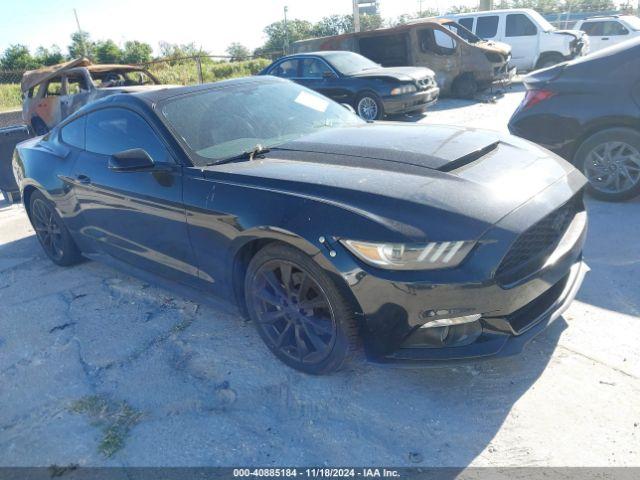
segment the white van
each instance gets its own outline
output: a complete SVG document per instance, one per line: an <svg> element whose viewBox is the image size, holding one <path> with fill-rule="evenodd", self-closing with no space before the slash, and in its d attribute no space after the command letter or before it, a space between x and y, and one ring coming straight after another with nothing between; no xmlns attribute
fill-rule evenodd
<svg viewBox="0 0 640 480"><path fill-rule="evenodd" d="M590 51L593 52L612 45L640 36L640 18L632 15L615 15L613 16L603 16L587 18L576 23L575 28L588 34L590 41Z"/></svg>
<svg viewBox="0 0 640 480"><path fill-rule="evenodd" d="M543 68L586 54L589 50L589 39L587 35L579 30L558 30L537 12L531 9L506 9L460 14L444 15L475 33L479 38L503 42L512 46L512 57L511 64L521 71Z"/></svg>

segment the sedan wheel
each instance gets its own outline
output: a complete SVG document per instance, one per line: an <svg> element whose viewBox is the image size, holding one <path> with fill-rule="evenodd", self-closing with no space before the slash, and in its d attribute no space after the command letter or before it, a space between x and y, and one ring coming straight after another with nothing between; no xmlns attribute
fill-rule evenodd
<svg viewBox="0 0 640 480"><path fill-rule="evenodd" d="M306 255L292 248L281 245L274 245L261 250L251 262L245 282L245 293L247 308L262 338L273 353L290 366L303 371L317 374L337 370L354 349L354 343L357 337L353 311L328 277Z"/></svg>
<svg viewBox="0 0 640 480"><path fill-rule="evenodd" d="M37 237L43 249L49 258L55 263L62 266L66 266L78 263L81 259L80 253L63 223L53 207L47 199L39 192L35 192L31 194L30 203L29 216Z"/></svg>
<svg viewBox="0 0 640 480"><path fill-rule="evenodd" d="M598 198L615 201L631 198L640 193L640 134L630 130L622 129L613 129L598 134L587 141L579 150L577 155L581 163L582 170L589 181L591 193Z"/></svg>
<svg viewBox="0 0 640 480"><path fill-rule="evenodd" d="M377 120L382 118L382 109L380 104L377 99L370 95L365 95L360 97L358 101L356 110L359 116L365 120L370 121Z"/></svg>

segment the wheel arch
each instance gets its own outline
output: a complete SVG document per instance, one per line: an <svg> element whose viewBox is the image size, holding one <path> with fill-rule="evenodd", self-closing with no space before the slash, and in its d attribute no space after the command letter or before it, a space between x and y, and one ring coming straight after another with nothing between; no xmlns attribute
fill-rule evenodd
<svg viewBox="0 0 640 480"><path fill-rule="evenodd" d="M571 163L575 165L577 153L584 142L594 135L603 131L611 129L622 128L630 129L640 134L640 126L635 123L631 119L627 120L619 120L608 121L605 123L600 123L600 122L588 125L583 131L581 135L577 138L570 156L571 160Z"/></svg>
<svg viewBox="0 0 640 480"><path fill-rule="evenodd" d="M258 252L269 245L278 244L289 246L303 252L313 260L332 278L339 289L349 300L360 315L363 311L338 268L327 258L322 250L324 246L316 246L308 240L293 233L282 230L264 229L257 229L260 234L254 232L248 232L235 240L232 245L230 259L231 280L230 284L233 297L243 316L247 317L244 290L244 281L249 263Z"/></svg>

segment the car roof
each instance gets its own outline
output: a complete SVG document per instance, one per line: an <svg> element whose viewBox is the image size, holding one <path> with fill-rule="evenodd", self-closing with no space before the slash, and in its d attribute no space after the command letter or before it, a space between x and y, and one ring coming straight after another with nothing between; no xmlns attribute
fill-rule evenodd
<svg viewBox="0 0 640 480"><path fill-rule="evenodd" d="M509 13L530 12L534 12L534 10L529 8L514 8L512 9L503 9L487 10L471 12L463 13L456 13L446 14L441 17L463 17L478 16L496 14Z"/></svg>
<svg viewBox="0 0 640 480"><path fill-rule="evenodd" d="M352 54L362 56L356 52L349 51L345 50L327 50L325 51L303 52L292 54L279 58L278 61L289 58L302 57L314 56L324 58L333 54Z"/></svg>
<svg viewBox="0 0 640 480"><path fill-rule="evenodd" d="M251 84L265 84L283 82L287 82L287 80L269 76L251 76L226 80L215 82L189 86L183 86L179 87L173 86L164 87L160 86L142 91L107 97L104 100L112 99L112 101L121 100L128 98L132 98L140 101L152 107L159 103L174 97L223 88L232 88L236 86Z"/></svg>

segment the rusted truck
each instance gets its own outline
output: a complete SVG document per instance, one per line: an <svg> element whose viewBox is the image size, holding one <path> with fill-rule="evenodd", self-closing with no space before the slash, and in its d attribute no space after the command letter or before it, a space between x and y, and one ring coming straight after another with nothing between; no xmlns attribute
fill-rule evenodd
<svg viewBox="0 0 640 480"><path fill-rule="evenodd" d="M45 134L54 126L84 105L102 97L119 93L126 93L151 89L166 88L144 67L133 65L115 65L95 64L85 58L80 58L64 63L25 72L21 82L23 100L22 117L24 124L0 128L0 193L10 202L16 200L17 190L11 167L11 160L15 145L31 137Z"/></svg>
<svg viewBox="0 0 640 480"><path fill-rule="evenodd" d="M359 53L386 67L403 66L420 66L427 67L434 71L441 94L448 94L462 98L471 98L477 93L495 84L508 85L515 74L515 69L509 65L511 58L511 46L502 43L485 41L454 21L447 19L429 18L416 20L396 27L298 41L293 44L293 50L297 53L309 52L321 50L345 50Z"/></svg>

